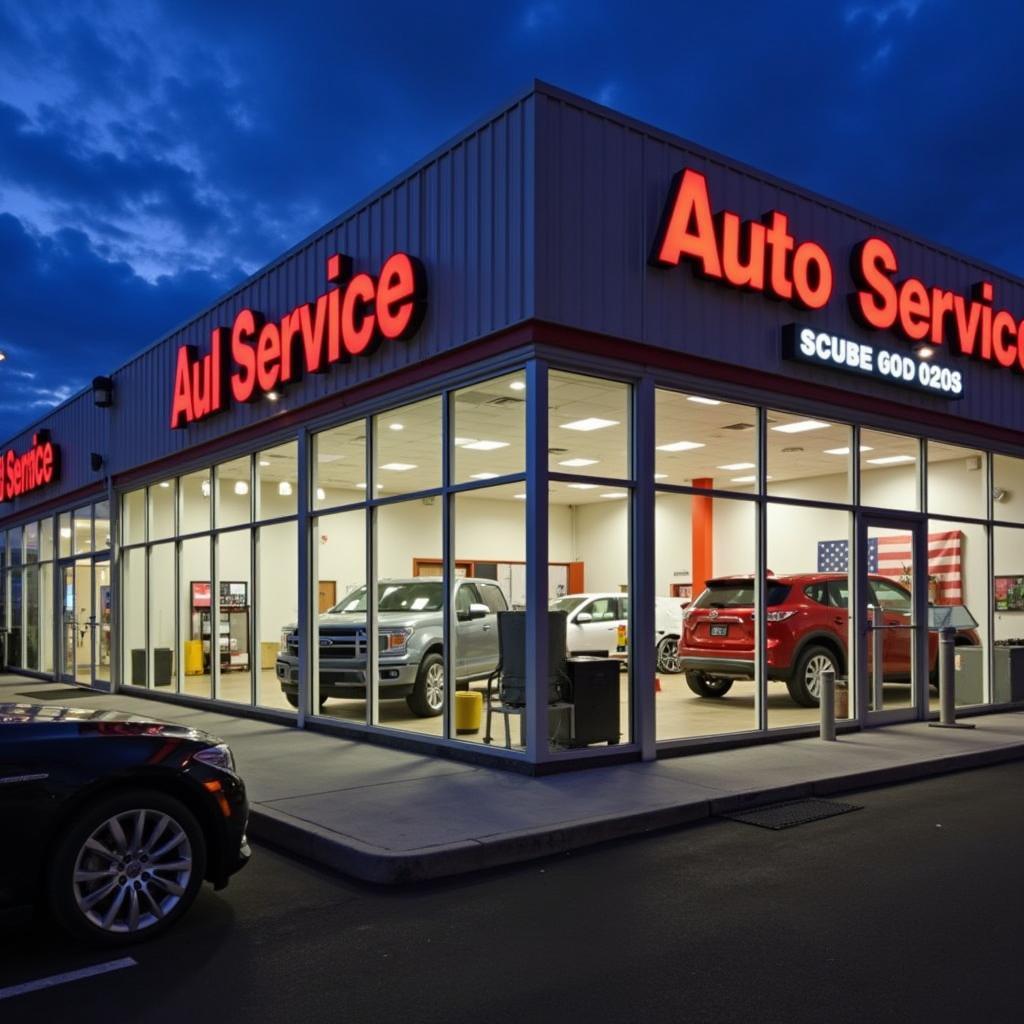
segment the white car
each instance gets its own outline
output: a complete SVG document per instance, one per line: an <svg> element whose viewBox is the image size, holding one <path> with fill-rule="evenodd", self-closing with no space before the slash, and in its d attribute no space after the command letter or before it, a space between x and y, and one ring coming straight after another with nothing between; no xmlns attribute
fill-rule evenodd
<svg viewBox="0 0 1024 1024"><path fill-rule="evenodd" d="M627 594L610 592L577 594L554 599L548 604L551 610L567 612L567 647L570 655L590 655L627 657L629 598ZM657 657L657 670L662 673L672 674L680 672L677 647L681 632L683 610L689 602L681 598L655 597L655 638Z"/></svg>

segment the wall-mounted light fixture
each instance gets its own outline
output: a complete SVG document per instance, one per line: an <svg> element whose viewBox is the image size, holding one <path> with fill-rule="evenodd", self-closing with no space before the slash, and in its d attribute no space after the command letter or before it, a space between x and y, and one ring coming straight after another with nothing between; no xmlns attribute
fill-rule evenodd
<svg viewBox="0 0 1024 1024"><path fill-rule="evenodd" d="M106 376L98 376L92 379L92 388L94 404L98 407L104 408L109 407L113 404L113 382L111 378Z"/></svg>
<svg viewBox="0 0 1024 1024"><path fill-rule="evenodd" d="M104 462L103 456L99 453L93 452L90 455L90 464L92 471L97 472L102 469Z"/></svg>

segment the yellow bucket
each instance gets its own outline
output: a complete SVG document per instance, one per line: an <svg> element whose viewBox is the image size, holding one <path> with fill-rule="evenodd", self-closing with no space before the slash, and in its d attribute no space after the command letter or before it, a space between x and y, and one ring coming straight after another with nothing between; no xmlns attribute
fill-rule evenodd
<svg viewBox="0 0 1024 1024"><path fill-rule="evenodd" d="M456 732L461 734L478 732L481 726L483 695L478 691L457 691L455 695L454 718Z"/></svg>
<svg viewBox="0 0 1024 1024"><path fill-rule="evenodd" d="M202 641L198 640L189 640L184 642L184 671L186 675L201 675L204 670L203 662Z"/></svg>

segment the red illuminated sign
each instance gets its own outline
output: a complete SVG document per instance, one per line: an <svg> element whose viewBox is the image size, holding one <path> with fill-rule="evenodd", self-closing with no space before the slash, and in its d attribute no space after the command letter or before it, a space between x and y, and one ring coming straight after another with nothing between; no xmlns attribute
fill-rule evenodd
<svg viewBox="0 0 1024 1024"><path fill-rule="evenodd" d="M50 440L48 431L40 431L33 436L32 446L20 455L10 448L3 455L0 464L0 501L8 501L58 480L60 473L60 448Z"/></svg>
<svg viewBox="0 0 1024 1024"><path fill-rule="evenodd" d="M687 260L698 275L737 288L766 294L805 309L823 309L832 297L834 276L831 262L823 247L812 241L798 242L790 232L787 215L773 209L758 220L744 220L731 210L713 213L707 178L695 169L684 169L675 176L650 259L655 266L676 266ZM1024 372L1024 322L1005 309L993 309L994 287L988 280L973 286L970 298L944 288L930 287L915 277L896 280L900 265L892 245L880 238L872 236L854 247L849 264L856 291L849 296L850 309L861 324L874 330L890 330L912 342L926 342L934 347L948 345L952 353Z"/></svg>
<svg viewBox="0 0 1024 1024"><path fill-rule="evenodd" d="M216 327L211 333L210 351L200 358L193 345L178 348L170 421L171 428L179 428L222 410L229 399L247 403L299 378L303 372L321 373L334 364L370 354L381 341L405 339L415 333L427 308L425 274L421 262L402 251L388 257L376 277L366 273L351 274L351 260L336 253L327 259L327 280L335 285L311 303L302 303L276 321L268 321L257 311L245 307L236 315L231 330ZM232 367L229 378L224 371L229 359Z"/></svg>

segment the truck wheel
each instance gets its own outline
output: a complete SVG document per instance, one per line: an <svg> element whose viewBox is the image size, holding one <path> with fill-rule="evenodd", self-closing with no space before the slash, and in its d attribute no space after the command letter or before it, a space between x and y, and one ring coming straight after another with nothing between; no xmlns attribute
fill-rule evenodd
<svg viewBox="0 0 1024 1024"><path fill-rule="evenodd" d="M406 699L409 709L419 717L435 717L441 714L444 706L445 676L444 659L440 654L432 653L422 659L413 689Z"/></svg>
<svg viewBox="0 0 1024 1024"><path fill-rule="evenodd" d="M681 671L678 650L678 637L666 636L658 644L656 649L657 671L666 674L677 674Z"/></svg>
<svg viewBox="0 0 1024 1024"><path fill-rule="evenodd" d="M709 698L722 698L731 688L734 681L730 679L710 678L699 672L686 672L686 678L687 686L691 691L699 696Z"/></svg>
<svg viewBox="0 0 1024 1024"><path fill-rule="evenodd" d="M811 645L802 652L798 658L792 674L786 682L791 699L798 705L804 707L815 708L819 706L822 672L833 671L837 676L841 673L838 661L833 652L824 646Z"/></svg>

